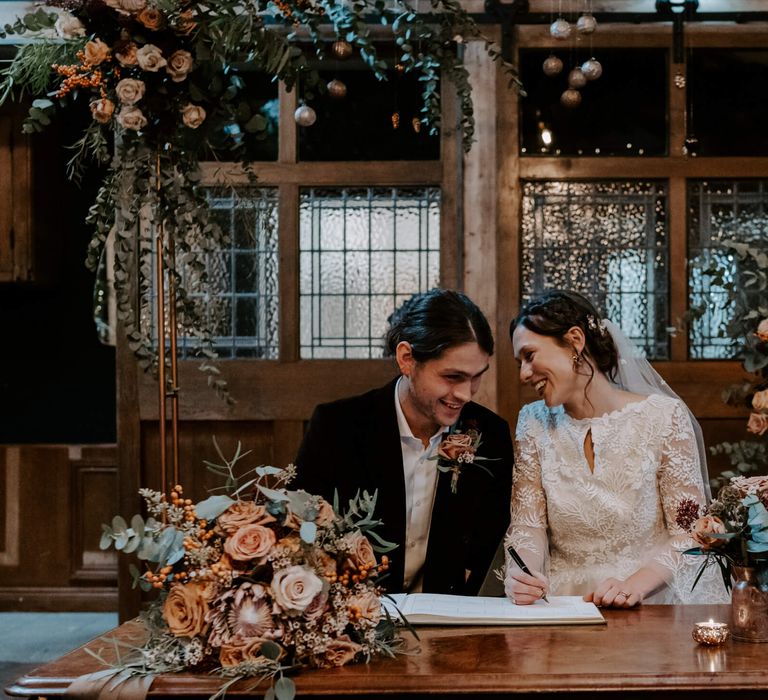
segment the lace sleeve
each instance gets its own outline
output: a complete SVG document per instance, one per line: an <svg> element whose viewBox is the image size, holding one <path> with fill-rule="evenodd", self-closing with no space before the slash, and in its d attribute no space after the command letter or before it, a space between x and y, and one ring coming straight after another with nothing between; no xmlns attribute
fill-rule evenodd
<svg viewBox="0 0 768 700"><path fill-rule="evenodd" d="M541 468L536 439L532 431L536 421L525 408L520 413L515 440L515 463L511 502L511 523L505 538L505 559L507 572L512 564L506 549L511 544L530 568L545 573L548 563L547 514L546 499L541 480Z"/></svg>
<svg viewBox="0 0 768 700"><path fill-rule="evenodd" d="M682 554L683 550L695 546L688 534L677 525L676 516L679 503L684 499L689 499L705 506L705 496L697 444L687 409L679 401L675 401L668 430L663 438L661 460L658 473L658 485L664 519L669 538L666 544L657 548L652 554L649 564L660 571L675 597L682 602L716 602L722 599L721 586L714 577L704 576L692 593L691 589L701 562L700 558ZM715 589L709 590L714 583Z"/></svg>

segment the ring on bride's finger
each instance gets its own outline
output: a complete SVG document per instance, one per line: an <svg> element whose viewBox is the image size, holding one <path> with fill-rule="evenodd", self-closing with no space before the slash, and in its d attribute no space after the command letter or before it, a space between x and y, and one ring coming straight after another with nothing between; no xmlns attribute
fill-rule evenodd
<svg viewBox="0 0 768 700"><path fill-rule="evenodd" d="M618 596L623 596L623 597L628 599L630 596L630 594L623 591L619 591L618 594Z"/></svg>

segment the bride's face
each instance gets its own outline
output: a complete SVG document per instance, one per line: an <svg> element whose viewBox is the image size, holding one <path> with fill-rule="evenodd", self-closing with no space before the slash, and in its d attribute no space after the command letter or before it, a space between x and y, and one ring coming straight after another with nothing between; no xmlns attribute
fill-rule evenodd
<svg viewBox="0 0 768 700"><path fill-rule="evenodd" d="M573 359L574 349L567 344L559 344L555 338L538 334L521 325L514 330L513 343L514 354L520 368L520 383L532 385L539 396L550 407L567 404L576 396L581 396L583 392L583 376L574 372Z"/></svg>

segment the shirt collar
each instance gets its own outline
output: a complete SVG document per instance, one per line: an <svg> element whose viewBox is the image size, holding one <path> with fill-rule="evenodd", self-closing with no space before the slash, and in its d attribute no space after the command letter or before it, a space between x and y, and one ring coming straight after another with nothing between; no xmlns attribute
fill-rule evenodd
<svg viewBox="0 0 768 700"><path fill-rule="evenodd" d="M402 374L395 385L394 398L395 409L396 413L400 437L407 438L421 442L420 439L414 436L402 409L399 398L399 385L403 378ZM429 439L431 444L437 437L450 430L450 426L440 426L434 435Z"/></svg>

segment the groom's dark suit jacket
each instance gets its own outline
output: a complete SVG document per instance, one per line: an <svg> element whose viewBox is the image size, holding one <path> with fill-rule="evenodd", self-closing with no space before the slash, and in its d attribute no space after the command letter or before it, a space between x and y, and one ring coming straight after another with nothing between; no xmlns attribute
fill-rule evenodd
<svg viewBox="0 0 768 700"><path fill-rule="evenodd" d="M359 396L320 405L315 410L297 457L297 477L290 487L322 496L331 502L337 489L342 512L358 491L379 492L374 516L384 522L375 531L386 540L398 544L398 548L389 553L390 563L389 577L382 583L390 593L403 591L405 536L406 532L405 487L400 437L394 401L395 381ZM424 571L423 590L429 592L476 595L487 572L495 552L508 526L513 458L513 449L508 423L491 411L471 401L462 410L458 429L474 428L481 432L482 441L477 454L494 460L480 463L492 472L492 476L474 463L464 467L458 482L458 494L450 493L451 473L439 472ZM471 571L467 580L465 570Z"/></svg>

